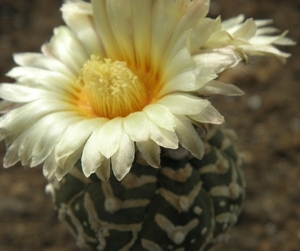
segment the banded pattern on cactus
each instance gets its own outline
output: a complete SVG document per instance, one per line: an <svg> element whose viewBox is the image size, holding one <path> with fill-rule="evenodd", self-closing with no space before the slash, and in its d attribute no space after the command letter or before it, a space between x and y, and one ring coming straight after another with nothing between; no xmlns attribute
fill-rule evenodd
<svg viewBox="0 0 300 251"><path fill-rule="evenodd" d="M205 155L201 161L183 150L162 150L161 169L155 169L148 166L138 155L130 172L121 182L112 176L107 182L103 182L94 175L86 179L79 167L75 168L60 181L50 180L48 187L52 194L61 220L66 223L77 239L78 246L90 246L92 250L149 251L163 251L174 250L178 251L191 250L208 250L211 245L226 238L226 231L236 222L244 196L245 185L241 168L241 160L235 149L233 143L235 136L234 131L215 126L210 128L204 139L205 145Z"/></svg>

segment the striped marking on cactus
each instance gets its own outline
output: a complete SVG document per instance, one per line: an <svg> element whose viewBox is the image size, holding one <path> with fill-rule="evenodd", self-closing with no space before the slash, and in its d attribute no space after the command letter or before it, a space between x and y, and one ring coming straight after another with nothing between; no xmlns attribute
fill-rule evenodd
<svg viewBox="0 0 300 251"><path fill-rule="evenodd" d="M133 237L130 242L125 245L120 251L125 251L129 249L134 243L137 237L138 232L141 228L142 221L140 224L116 224L104 221L99 219L98 216L94 203L89 193L86 193L84 197L84 205L88 215L89 221L90 224L93 230L97 233L97 237L100 241L100 244L102 249L97 249L100 250L104 249L106 246L106 242L105 237L109 236L109 232L110 230L114 230L124 232L131 231Z"/></svg>
<svg viewBox="0 0 300 251"><path fill-rule="evenodd" d="M200 191L202 186L202 182L199 182L194 188L188 195L182 195L184 196L177 195L163 188L158 189L158 193L164 197L166 201L168 201L179 213L183 212L187 212L192 204L193 204L196 197Z"/></svg>
<svg viewBox="0 0 300 251"><path fill-rule="evenodd" d="M143 248L144 248L148 251L164 251L158 244L150 240L146 239L143 238L141 241Z"/></svg>
<svg viewBox="0 0 300 251"><path fill-rule="evenodd" d="M77 240L76 244L80 247L83 248L87 248L86 242L87 243L88 242L97 243L97 239L91 237L86 234L82 225L82 224L74 214L69 206L65 204L61 204L61 206L58 212L59 213L58 217L62 222L67 217L69 217L72 223L73 227L75 227L76 231L75 233L74 229L67 224L67 226L74 236L76 236Z"/></svg>
<svg viewBox="0 0 300 251"><path fill-rule="evenodd" d="M122 209L129 208L139 207L143 207L147 206L150 202L150 200L144 199L133 199L121 201L120 199L115 196L114 197L113 189L110 183L108 182L101 182L105 198L104 206L106 211L110 213L114 213Z"/></svg>
<svg viewBox="0 0 300 251"><path fill-rule="evenodd" d="M198 219L194 219L189 222L184 226L174 226L170 220L166 217L165 216L160 214L156 214L155 217L155 221L161 229L165 231L170 239L177 245L181 244L185 239L186 235L194 228L198 225L199 221Z"/></svg>
<svg viewBox="0 0 300 251"><path fill-rule="evenodd" d="M130 172L124 177L125 178L121 180L121 184L127 189L138 187L142 186L149 183L155 183L157 182L157 178L154 176L147 175L143 175L139 176L139 177L134 174Z"/></svg>
<svg viewBox="0 0 300 251"><path fill-rule="evenodd" d="M174 170L173 168L166 167L162 168L161 172L167 177L175 181L182 182L186 182L186 181L190 176L192 172L193 169L189 163L188 163L184 166L185 167L178 170Z"/></svg>
<svg viewBox="0 0 300 251"><path fill-rule="evenodd" d="M228 197L232 199L237 199L240 195L244 193L244 188L243 188L238 184L237 180L238 176L237 172L235 168L231 168L231 183L227 186L221 185L223 186L216 186L212 188L209 192L212 196L224 196ZM231 164L233 164L232 162Z"/></svg>

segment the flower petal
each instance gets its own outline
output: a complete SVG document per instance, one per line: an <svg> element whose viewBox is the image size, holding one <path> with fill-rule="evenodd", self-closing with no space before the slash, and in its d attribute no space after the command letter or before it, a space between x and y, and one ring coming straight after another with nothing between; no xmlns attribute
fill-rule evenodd
<svg viewBox="0 0 300 251"><path fill-rule="evenodd" d="M189 115L188 117L194 120L199 122L204 123L220 124L224 122L224 117L212 106L208 100L204 100L207 102L203 102L203 104L201 108L201 112L199 114L195 115Z"/></svg>
<svg viewBox="0 0 300 251"><path fill-rule="evenodd" d="M37 68L29 66L23 66L21 67L16 67L9 71L6 75L12 78L14 78L21 83L25 83L34 86L39 85L58 91L63 91L70 94L76 95L75 89L77 86L77 82L67 76L60 73Z"/></svg>
<svg viewBox="0 0 300 251"><path fill-rule="evenodd" d="M67 112L65 113L61 113L62 117L60 119L59 114L55 114L57 121L47 128L47 131L37 140L35 145L32 151L32 155L33 155L31 162L31 166L36 166L40 164L48 158L52 152L66 130L72 125L80 120L80 118L74 113Z"/></svg>
<svg viewBox="0 0 300 251"><path fill-rule="evenodd" d="M120 139L120 144L118 149L116 153L112 156L111 160L112 168L114 174L118 180L119 180L123 179L126 174L130 171L135 155L135 150L133 141L129 138L127 134L128 133L123 132Z"/></svg>
<svg viewBox="0 0 300 251"><path fill-rule="evenodd" d="M156 102L156 103L164 106L168 108L171 113L176 114L188 115L197 114L200 112L202 106L207 104L207 101L204 99L187 94L182 94L176 93L178 94L171 94L164 97Z"/></svg>
<svg viewBox="0 0 300 251"><path fill-rule="evenodd" d="M0 131L8 136L12 134L18 135L27 128L31 125L35 123L41 116L54 112L63 111L76 111L76 107L75 107L68 103L61 101L55 100L37 100L27 104L15 109L1 117L0 122ZM8 145L11 141L7 141Z"/></svg>
<svg viewBox="0 0 300 251"><path fill-rule="evenodd" d="M98 147L98 146L101 142L98 141L98 135L101 128L100 124L97 129L92 133L84 147L81 161L82 163L82 168L83 172L86 177L89 177L91 174L96 172L97 168L99 168L104 158L104 156L99 152Z"/></svg>
<svg viewBox="0 0 300 251"><path fill-rule="evenodd" d="M236 31L231 34L235 37L237 37L242 38L248 40L253 37L256 33L257 32L257 28L253 19L247 19Z"/></svg>
<svg viewBox="0 0 300 251"><path fill-rule="evenodd" d="M71 78L75 80L76 79L76 75L64 64L60 61L53 57L46 56L40 53L18 53L13 55L14 60L18 65L22 66L26 66L35 67L41 69L49 70L54 72L58 72Z"/></svg>
<svg viewBox="0 0 300 251"><path fill-rule="evenodd" d="M124 128L129 137L134 141L147 141L149 138L149 132L148 117L142 112L136 112L127 116L124 120Z"/></svg>
<svg viewBox="0 0 300 251"><path fill-rule="evenodd" d="M178 137L177 137L175 132L170 131L163 128L161 128L154 123L149 120L150 138L160 146L167 148L173 149L177 149L178 147Z"/></svg>
<svg viewBox="0 0 300 251"><path fill-rule="evenodd" d="M204 96L209 97L207 96L218 95L235 96L239 96L244 94L244 93L241 89L234 85L225 83L219 81L213 80L208 83L200 89L199 88L198 94Z"/></svg>
<svg viewBox="0 0 300 251"><path fill-rule="evenodd" d="M111 26L107 11L106 1L91 0L94 20L97 32L103 44L103 46L106 52L107 57L112 59L115 60L120 59L121 54L120 49L118 46L117 40L114 35Z"/></svg>
<svg viewBox="0 0 300 251"><path fill-rule="evenodd" d="M81 1L79 2L69 2L65 3L61 9L65 23L70 27L80 41L83 46L89 55L100 55L101 57L105 57L105 52L100 40L97 34L96 29L94 25L94 21L92 17L92 9L91 4Z"/></svg>
<svg viewBox="0 0 300 251"><path fill-rule="evenodd" d="M193 57L198 67L205 67L213 69L216 73L220 73L226 69L236 66L241 60L242 59L235 50L234 48L230 47L226 47L224 48L207 50L203 50L202 52L198 54Z"/></svg>
<svg viewBox="0 0 300 251"><path fill-rule="evenodd" d="M136 142L136 145L138 149L141 153L148 164L153 167L158 168L160 167L160 151L161 153L160 147L157 145L158 144L150 139L148 141L142 142Z"/></svg>
<svg viewBox="0 0 300 251"><path fill-rule="evenodd" d="M200 19L194 27L193 27L190 39L191 43L190 46L190 52L193 52L198 49L203 45L205 44L205 43L211 35L212 32L214 27L214 20L212 19L207 18L203 19Z"/></svg>
<svg viewBox="0 0 300 251"><path fill-rule="evenodd" d="M139 65L140 70L147 70L147 66L151 65L150 64L151 52L151 39L149 39L151 32L151 21L152 9L153 1L148 1L132 0L132 14L133 38L135 47L136 55L136 64ZM143 13L143 15L140 14Z"/></svg>
<svg viewBox="0 0 300 251"><path fill-rule="evenodd" d="M32 88L15 84L5 84L5 83L0 85L0 97L7 100L15 102L29 102L39 98L39 95L40 97L42 91L36 88Z"/></svg>
<svg viewBox="0 0 300 251"><path fill-rule="evenodd" d="M174 131L176 124L174 120L174 116L172 114L167 108L162 105L158 104L153 104L146 106L143 110L143 112L156 124L160 127L170 131Z"/></svg>
<svg viewBox="0 0 300 251"><path fill-rule="evenodd" d="M58 165L56 161L55 160L55 155L53 150L50 155L47 158L44 163L43 168L43 174L46 178L50 179L54 174L57 167L58 169Z"/></svg>
<svg viewBox="0 0 300 251"><path fill-rule="evenodd" d="M67 26L62 26L54 29L54 35L50 42L51 51L57 58L71 69L75 74L79 75L81 69L83 65L89 58L89 56L76 36Z"/></svg>
<svg viewBox="0 0 300 251"><path fill-rule="evenodd" d="M204 152L204 148L202 140L199 137L196 131L192 125L190 121L183 116L178 115L177 118L177 124L176 131L179 141L182 146L188 150L196 157L200 159L203 157Z"/></svg>
<svg viewBox="0 0 300 251"><path fill-rule="evenodd" d="M106 158L110 158L117 151L119 147L121 134L123 129L122 130L122 125L123 119L119 118L114 118L103 125L98 135L98 139L99 145L98 143L98 148L101 154L103 154Z"/></svg>
<svg viewBox="0 0 300 251"><path fill-rule="evenodd" d="M63 164L73 153L77 151L77 149L82 148L87 140L91 134L99 125L99 124L103 123L100 119L96 118L97 119L85 119L81 118L78 122L70 126L62 136L60 140L55 148L55 157L57 161L60 166L63 166Z"/></svg>
<svg viewBox="0 0 300 251"><path fill-rule="evenodd" d="M43 117L40 119L38 121L25 131L26 135L22 141L19 145L19 149L18 152L20 157L22 161L22 165L28 165L33 166L31 162L33 155L33 149L35 148L36 144L39 140L49 129L50 128L55 125L56 122L66 117L66 115L70 115L66 112L63 112L59 113L53 113Z"/></svg>

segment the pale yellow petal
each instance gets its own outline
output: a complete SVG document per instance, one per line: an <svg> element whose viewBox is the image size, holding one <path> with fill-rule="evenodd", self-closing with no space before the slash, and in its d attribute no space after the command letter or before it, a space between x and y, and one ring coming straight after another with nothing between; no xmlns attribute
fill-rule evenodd
<svg viewBox="0 0 300 251"><path fill-rule="evenodd" d="M98 135L98 139L99 145L98 143L98 148L101 154L103 154L106 158L110 158L118 149L120 144L120 139L122 131L122 126L123 120L120 118L114 118L103 125Z"/></svg>
<svg viewBox="0 0 300 251"><path fill-rule="evenodd" d="M148 117L142 112L137 112L129 115L124 119L124 129L131 139L131 140L136 141L147 141L149 138L149 130Z"/></svg>
<svg viewBox="0 0 300 251"><path fill-rule="evenodd" d="M112 169L115 176L118 180L120 180L124 178L124 177L130 170L135 157L135 150L133 141L128 137L127 133L123 131L123 132L120 138L120 144L118 149L116 153L112 156L111 161Z"/></svg>
<svg viewBox="0 0 300 251"><path fill-rule="evenodd" d="M157 168L161 167L160 166L160 153L161 151L159 145L155 142L150 139L148 141L142 142L137 142L136 145L139 151L140 151L144 158L150 166Z"/></svg>

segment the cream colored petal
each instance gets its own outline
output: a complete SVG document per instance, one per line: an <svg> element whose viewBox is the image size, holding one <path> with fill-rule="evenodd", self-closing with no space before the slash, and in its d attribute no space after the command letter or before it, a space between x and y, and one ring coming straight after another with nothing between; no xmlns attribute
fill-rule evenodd
<svg viewBox="0 0 300 251"><path fill-rule="evenodd" d="M160 127L170 131L174 131L176 126L176 123L175 123L173 114L164 106L156 103L157 104L151 104L147 106L143 109L143 111L154 123Z"/></svg>
<svg viewBox="0 0 300 251"><path fill-rule="evenodd" d="M127 133L123 131L122 135L120 139L120 144L118 149L116 153L112 156L111 161L112 169L114 174L118 180L122 180L126 174L130 171L135 155L135 150L133 141L128 137Z"/></svg>
<svg viewBox="0 0 300 251"><path fill-rule="evenodd" d="M118 149L120 144L120 140L121 134L123 129L122 128L123 119L121 118L114 118L103 125L98 135L98 139L99 145L98 143L98 148L101 154L103 154L106 158L110 158Z"/></svg>
<svg viewBox="0 0 300 251"><path fill-rule="evenodd" d="M235 49L236 48L228 47L224 47L226 48L213 49L209 50L205 50L198 54L193 57L198 67L203 67L212 68L217 74L227 69L235 66L240 62L242 58L240 57Z"/></svg>
<svg viewBox="0 0 300 251"><path fill-rule="evenodd" d="M257 27L261 27L272 24L273 22L273 20L271 19L263 19L261 20L255 20L255 23Z"/></svg>
<svg viewBox="0 0 300 251"><path fill-rule="evenodd" d="M209 101L207 101L206 104L204 102L201 108L200 107L201 111L199 114L195 115L190 115L187 117L189 117L193 120L203 123L220 124L224 122L224 117L211 105Z"/></svg>
<svg viewBox="0 0 300 251"><path fill-rule="evenodd" d="M42 87L44 86L50 89L58 91L62 91L76 96L78 91L75 89L78 88L78 83L73 79L66 76L60 73L28 66L24 66L20 67L16 67L14 68L6 74L9 77L14 78L20 82L24 82L32 86L38 84Z"/></svg>
<svg viewBox="0 0 300 251"><path fill-rule="evenodd" d="M54 72L58 72L69 77L70 78L75 80L77 77L67 66L60 61L55 58L43 55L44 54L38 53L18 53L13 55L14 60L18 65L23 66L28 66L49 70Z"/></svg>
<svg viewBox="0 0 300 251"><path fill-rule="evenodd" d="M39 99L55 99L72 103L73 103L75 98L70 95L65 95L67 94L52 91L35 88L19 84L20 83L10 84L2 83L4 84L0 84L0 97L6 100L19 103L25 103Z"/></svg>
<svg viewBox="0 0 300 251"><path fill-rule="evenodd" d="M50 43L52 53L62 62L66 65L74 72L72 73L79 75L81 69L83 65L90 57L85 50L80 42L77 38L73 31L71 31L67 26L62 26L54 29L54 35L51 40Z"/></svg>
<svg viewBox="0 0 300 251"><path fill-rule="evenodd" d="M239 27L240 28L231 34L235 37L239 37L248 40L253 37L256 33L257 32L257 28L253 19L248 19L241 25L243 26Z"/></svg>
<svg viewBox="0 0 300 251"><path fill-rule="evenodd" d="M132 28L133 30L132 34L136 53L136 62L139 67L140 71L145 71L150 64L151 52L151 21L152 7L153 3L152 1L148 1L132 0Z"/></svg>
<svg viewBox="0 0 300 251"><path fill-rule="evenodd" d="M209 7L209 0L195 0L193 1L184 1L186 2L182 5L187 5L185 7L181 6L181 9L184 9L184 12L176 28L173 33L169 43L168 49L170 49L174 50L174 48L178 42L179 38L183 36L181 35L186 33L185 32L193 28L194 27L196 22L202 18L204 18L208 11ZM168 50L164 53L169 54Z"/></svg>
<svg viewBox="0 0 300 251"><path fill-rule="evenodd" d="M274 34L275 33L279 32L279 29L278 29L274 27L264 27L262 28L258 28L256 33L255 36L266 35Z"/></svg>
<svg viewBox="0 0 300 251"><path fill-rule="evenodd" d="M241 89L234 85L225 83L218 81L214 80L212 81L211 81L205 85L200 89L199 88L198 94L202 96L207 96L218 95L235 96L239 96L244 94L244 93Z"/></svg>
<svg viewBox="0 0 300 251"><path fill-rule="evenodd" d="M55 114L50 114L41 118L28 129L26 131L26 135L22 141L19 146L19 150L18 152L22 162L22 165L31 165L31 160L33 156L33 149L35 148L36 144L45 133L53 126L55 126L55 123L60 120L64 118L69 114L66 113L53 113Z"/></svg>
<svg viewBox="0 0 300 251"><path fill-rule="evenodd" d="M197 72L193 69L189 69L188 71L187 69L184 73L174 76L172 76L172 79L167 81L163 86L158 95L158 97L162 97L172 92L179 91L193 91L199 88L196 86L197 80Z"/></svg>
<svg viewBox="0 0 300 251"><path fill-rule="evenodd" d="M84 2L70 3L64 4L61 9L63 13L63 18L65 22L72 30L76 35L87 52L88 54L93 55L91 54L100 55L100 57L105 57L105 52L100 40L97 34L94 24L92 16L92 11L91 4Z"/></svg>
<svg viewBox="0 0 300 251"><path fill-rule="evenodd" d="M108 17L107 10L107 1L91 0L93 11L93 15L97 32L99 35L103 44L107 57L113 60L120 60L121 56L120 48L118 46L117 40L114 35L111 28L110 21Z"/></svg>
<svg viewBox="0 0 300 251"><path fill-rule="evenodd" d="M79 118L78 122L70 126L62 136L60 140L55 148L55 157L59 165L63 167L63 163L68 159L70 155L77 151L78 148L83 148L83 147L85 143L92 133L97 127L103 123L100 119L96 118L97 119L87 119L83 117Z"/></svg>
<svg viewBox="0 0 300 251"><path fill-rule="evenodd" d="M135 65L135 58L136 58L133 38L132 29L133 24L132 23L132 1L126 1L111 0L106 2L106 6L108 19L111 27L112 33L113 33L119 48L122 55L120 59L130 63L130 65Z"/></svg>
<svg viewBox="0 0 300 251"><path fill-rule="evenodd" d="M150 137L150 138L160 146L167 148L173 149L177 149L178 147L178 140L177 136L175 132L169 131L163 128L158 127L153 121L152 123L150 119L149 121Z"/></svg>
<svg viewBox="0 0 300 251"><path fill-rule="evenodd" d="M9 112L14 109L15 109L21 106L22 104L15 103L10 101L5 100L1 100L3 101L0 101L0 114L4 114Z"/></svg>
<svg viewBox="0 0 300 251"><path fill-rule="evenodd" d="M35 123L40 117L53 112L64 111L76 111L76 107L65 102L56 100L52 100L37 100L30 103L24 105L8 113L1 117L0 122L0 131L5 134L10 135L18 135L22 131L26 130L29 126Z"/></svg>
<svg viewBox="0 0 300 251"><path fill-rule="evenodd" d="M35 145L32 151L32 155L33 155L31 162L31 166L36 166L40 164L45 161L52 152L66 130L73 124L79 121L79 119L80 119L76 113L67 112L63 112L58 114L58 113L54 115L56 119L56 122L51 125L52 126L48 127L46 132L37 140Z"/></svg>
<svg viewBox="0 0 300 251"><path fill-rule="evenodd" d="M11 145L7 148L3 161L3 166L4 168L8 168L16 164L20 159L18 152L19 149L19 145L22 141L26 135L26 133L22 133L21 135L17 137Z"/></svg>
<svg viewBox="0 0 300 251"><path fill-rule="evenodd" d="M288 32L286 31L281 34L282 35L276 36L256 36L249 40L251 44L256 45L266 45L270 44L283 45L287 45L292 46L290 45L295 45L295 42L291 39L284 37L286 36Z"/></svg>
<svg viewBox="0 0 300 251"><path fill-rule="evenodd" d="M180 10L178 5L180 1L175 2L171 0L164 1L153 1L152 18L152 35L150 36L152 45L151 52L152 57L151 60L151 64L154 72L158 72L161 67L162 54L164 56L167 52L169 42L173 34L181 15L179 11Z"/></svg>
<svg viewBox="0 0 300 251"><path fill-rule="evenodd" d="M207 100L200 98L187 94L181 94L177 93L179 94L172 94L168 95L157 101L157 104L160 104L164 106L168 109L169 109L171 113L175 114L190 115L194 114L198 114L203 105L207 105Z"/></svg>
<svg viewBox="0 0 300 251"><path fill-rule="evenodd" d="M15 102L29 102L39 98L39 95L40 97L42 91L36 88L32 88L15 84L7 84L3 83L5 84L0 84L0 97L7 100Z"/></svg>
<svg viewBox="0 0 300 251"><path fill-rule="evenodd" d="M82 164L82 169L85 176L88 177L93 173L95 173L98 168L100 167L101 163L104 159L104 156L100 153L98 149L98 145L102 143L98 141L98 135L100 131L102 126L100 125L99 125L92 134L89 138L87 142L84 147L82 156L81 160Z"/></svg>
<svg viewBox="0 0 300 251"><path fill-rule="evenodd" d="M206 18L198 21L194 27L193 27L190 38L190 52L193 52L203 46L208 39L210 37L214 27L214 20L212 19Z"/></svg>
<svg viewBox="0 0 300 251"><path fill-rule="evenodd" d="M287 31L283 33L282 34L277 40L273 42L274 45L285 46L292 46L297 44L298 43L293 40L289 38L285 37L284 36L289 32Z"/></svg>
<svg viewBox="0 0 300 251"><path fill-rule="evenodd" d="M91 16L93 14L92 9L92 7L90 3L80 0L66 0L60 10L64 13L67 12L71 12L76 14L89 15Z"/></svg>
<svg viewBox="0 0 300 251"><path fill-rule="evenodd" d="M272 55L276 56L284 62L284 59L290 56L290 54L289 53L285 53L274 47L275 46L268 45L262 46L264 45L260 45L258 46L254 45L252 46L248 46L242 47L243 51L248 54L251 55Z"/></svg>
<svg viewBox="0 0 300 251"><path fill-rule="evenodd" d="M104 158L101 163L100 167L96 170L95 174L96 174L98 178L104 181L107 181L109 179L110 175L111 167L110 168L111 163L110 158L108 159Z"/></svg>
<svg viewBox="0 0 300 251"><path fill-rule="evenodd" d="M153 167L158 168L160 167L160 153L161 151L159 145L155 142L150 139L148 141L142 142L136 142L136 145L139 151L140 151L147 163Z"/></svg>
<svg viewBox="0 0 300 251"><path fill-rule="evenodd" d="M248 45L250 44L248 40L244 38L240 37L236 37L229 33L228 31L221 30L212 34L208 41L207 41L203 47L204 48L208 49L211 48L223 48L230 45L237 46Z"/></svg>
<svg viewBox="0 0 300 251"><path fill-rule="evenodd" d="M164 68L164 72L161 78L161 82L165 82L173 77L178 75L181 73L194 68L194 63L190 54L186 47L186 39L183 35L181 38L182 39L178 41L178 46L174 46L173 50L169 52L168 56L164 60L160 61Z"/></svg>
<svg viewBox="0 0 300 251"><path fill-rule="evenodd" d="M53 150L50 155L47 158L43 165L43 174L46 178L50 179L54 174L57 167L58 169L58 165L55 160L55 155Z"/></svg>
<svg viewBox="0 0 300 251"><path fill-rule="evenodd" d="M236 31L241 23L245 20L245 16L241 14L242 15L239 15L235 17L222 21L222 28L223 30L227 30L231 32L231 33ZM233 30L229 30L232 28L233 28Z"/></svg>
<svg viewBox="0 0 300 251"><path fill-rule="evenodd" d="M183 116L177 116L177 124L176 131L179 141L182 146L188 150L196 157L200 159L203 157L204 152L204 148L202 140L199 137L196 131L192 125L190 121Z"/></svg>
<svg viewBox="0 0 300 251"><path fill-rule="evenodd" d="M204 67L198 67L197 72L196 87L197 85L198 89L203 87L206 84L214 79L216 79L218 76L212 68Z"/></svg>
<svg viewBox="0 0 300 251"><path fill-rule="evenodd" d="M60 163L63 165L58 165L55 170L55 175L56 177L59 181L73 168L80 157L82 153L83 147L83 146L79 148L65 159L64 159L63 163Z"/></svg>
<svg viewBox="0 0 300 251"><path fill-rule="evenodd" d="M124 124L123 122L124 129L130 138L132 140L137 142L140 141L147 141L149 138L149 132L148 117L142 112L136 112L129 115L124 119Z"/></svg>

